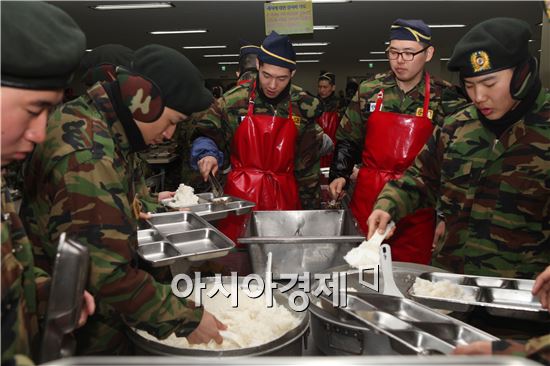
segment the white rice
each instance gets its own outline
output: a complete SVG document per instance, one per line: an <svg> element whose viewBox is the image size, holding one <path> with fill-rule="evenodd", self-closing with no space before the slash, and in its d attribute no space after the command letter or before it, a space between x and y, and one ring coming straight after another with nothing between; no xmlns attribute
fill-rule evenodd
<svg viewBox="0 0 550 366"><path fill-rule="evenodd" d="M182 207L194 205L198 203L199 197L194 194L194 188L190 186L186 186L185 184L180 184L173 198L170 202L170 205L174 207Z"/></svg>
<svg viewBox="0 0 550 366"><path fill-rule="evenodd" d="M352 267L358 268L363 267L374 267L378 265L380 261L379 250L380 246L373 242L363 241L360 246L356 247L351 250L344 256L344 260Z"/></svg>
<svg viewBox="0 0 550 366"><path fill-rule="evenodd" d="M283 306L273 302L273 307L267 308L265 294L257 298L250 298L244 291L239 288L238 293L238 308L231 307L231 295L228 299L219 292L212 298L206 296L209 286L202 292L202 303L205 309L227 326L227 330L235 334L240 345L226 338L221 345L212 340L207 344L190 344L185 337L177 337L173 334L166 339L160 340L143 331L137 331L141 336L173 347L212 350L227 350L253 347L270 342L279 338L299 325L300 319ZM223 286L229 290L230 285ZM194 293L188 298L193 299Z"/></svg>
<svg viewBox="0 0 550 366"><path fill-rule="evenodd" d="M465 301L471 302L475 301L475 297L469 294L464 293L463 289L458 285L445 280L433 282L419 278L416 279L412 289L414 294L420 296L443 298Z"/></svg>

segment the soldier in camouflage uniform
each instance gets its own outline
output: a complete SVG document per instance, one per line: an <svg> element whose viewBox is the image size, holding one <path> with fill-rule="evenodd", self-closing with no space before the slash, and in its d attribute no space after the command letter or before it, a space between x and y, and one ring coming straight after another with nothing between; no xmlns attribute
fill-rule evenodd
<svg viewBox="0 0 550 366"><path fill-rule="evenodd" d="M249 83L256 79L258 74L257 66L256 62L260 47L249 42L241 40L241 45L239 55L239 70L237 73L238 80L237 81L237 85Z"/></svg>
<svg viewBox="0 0 550 366"><path fill-rule="evenodd" d="M387 181L400 177L430 136L434 125L441 125L445 116L449 115L466 102L457 89L447 82L433 77L424 70L425 64L431 60L435 48L431 45L431 31L423 21L397 19L392 25L387 53L392 70L360 83L358 92L347 109L336 134L337 145L329 176L331 194L336 199L342 196L344 187L348 185L354 164L362 162L351 202L351 210L365 234L368 230L366 220L371 212L377 196ZM391 243L394 260L427 264L430 260L435 225L435 211L433 206L423 208L403 218Z"/></svg>
<svg viewBox="0 0 550 366"><path fill-rule="evenodd" d="M528 53L529 27L525 22L508 18L496 18L478 24L467 33L456 46L449 64L450 70L458 71L473 104L447 118L441 127L437 127L415 163L401 179L388 184L378 197L375 210L369 219L369 237L377 228L384 229L390 218L396 221L418 207L435 205L438 200L446 221L447 230L443 247L434 260L434 264L458 273L511 277L532 278L543 270L550 260L550 93L542 88L537 73L536 61Z"/></svg>
<svg viewBox="0 0 550 366"><path fill-rule="evenodd" d="M28 3L3 2L1 6L2 42L1 88L2 106L1 114L2 142L1 162L3 167L10 162L21 161L32 149L35 144L43 142L45 136L46 122L49 110L62 101L63 88L67 86L85 49L85 36L75 22L65 13L56 7L48 4L35 2ZM23 365L32 364L31 358L36 360L39 347L39 319L45 315L49 283L49 275L34 264L31 245L2 176L1 193L1 245L2 253L1 276L1 319L2 329L1 342L2 354L1 359L2 365ZM93 298L87 293L87 302L83 309L80 324L84 321L88 312L93 312Z"/></svg>
<svg viewBox="0 0 550 366"><path fill-rule="evenodd" d="M194 111L205 109L212 101L212 96L204 87L199 71L180 52L158 45L150 45L136 50L131 71L117 67L117 81L93 84L86 94L54 111L48 123L46 142L34 152L28 171L29 190L22 208L22 215L27 219L29 235L39 257L48 265L54 261L55 247L50 244L56 242L61 232L65 231L90 248L91 266L88 288L98 299L98 311L77 334L79 354L130 354L130 343L125 334L125 323L146 330L161 339L174 332L187 337L191 343L204 342L214 338L218 343L222 341L217 329L224 326L211 315L191 302L177 297L172 293L170 285L156 282L151 275L137 268L137 229L139 213L132 209L140 193L135 184L143 178L135 175L135 154L147 145L171 137L177 124Z"/></svg>
<svg viewBox="0 0 550 366"><path fill-rule="evenodd" d="M317 119L317 123L322 127L325 134L332 142L334 147L336 139L336 133L340 120L346 108L340 105L340 99L335 95L336 81L336 75L327 71L321 71L318 81L318 99L322 102L323 113ZM330 152L329 154L323 155L321 159L321 167L330 167L333 156Z"/></svg>

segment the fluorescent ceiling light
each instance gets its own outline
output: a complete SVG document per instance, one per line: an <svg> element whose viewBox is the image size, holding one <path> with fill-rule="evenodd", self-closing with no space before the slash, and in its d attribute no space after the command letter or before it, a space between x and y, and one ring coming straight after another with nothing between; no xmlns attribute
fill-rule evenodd
<svg viewBox="0 0 550 366"><path fill-rule="evenodd" d="M174 5L170 2L142 2L144 3L122 4L106 4L90 6L90 8L97 10L120 10L143 9L167 8L174 7Z"/></svg>
<svg viewBox="0 0 550 366"><path fill-rule="evenodd" d="M228 46L224 45L212 45L210 46L183 46L183 49L210 49L225 48Z"/></svg>
<svg viewBox="0 0 550 366"><path fill-rule="evenodd" d="M428 26L431 28L461 28L465 27L465 24L429 24Z"/></svg>
<svg viewBox="0 0 550 366"><path fill-rule="evenodd" d="M301 43L293 43L291 44L295 47L299 47L316 46L326 46L330 44L329 42L303 42Z"/></svg>
<svg viewBox="0 0 550 366"><path fill-rule="evenodd" d="M320 51L322 52L297 52L296 55L299 56L306 56L321 55L325 53L325 52Z"/></svg>
<svg viewBox="0 0 550 366"><path fill-rule="evenodd" d="M384 54L387 52L383 51L370 51L369 53L374 55L375 54Z"/></svg>
<svg viewBox="0 0 550 366"><path fill-rule="evenodd" d="M389 45L390 43L391 42L387 41L383 43L386 45Z"/></svg>
<svg viewBox="0 0 550 366"><path fill-rule="evenodd" d="M91 49L86 49L85 51L87 52L91 52L93 50Z"/></svg>
<svg viewBox="0 0 550 366"><path fill-rule="evenodd" d="M312 0L312 3L346 3L351 2L351 0Z"/></svg>
<svg viewBox="0 0 550 366"><path fill-rule="evenodd" d="M315 63L319 62L318 58L317 60L298 60L295 62L300 63Z"/></svg>
<svg viewBox="0 0 550 366"><path fill-rule="evenodd" d="M222 62L218 62L218 64L223 65L235 65L239 63L240 62L234 61L220 61Z"/></svg>
<svg viewBox="0 0 550 366"><path fill-rule="evenodd" d="M388 59L360 59L357 61L362 62L379 62L388 61Z"/></svg>
<svg viewBox="0 0 550 366"><path fill-rule="evenodd" d="M155 35L175 34L182 34L201 33L205 33L209 31L206 29L191 29L189 30L182 30L162 31L153 31L149 32L150 34Z"/></svg>
<svg viewBox="0 0 550 366"><path fill-rule="evenodd" d="M530 42L530 43L535 41L533 39L529 39L528 42Z"/></svg>
<svg viewBox="0 0 550 366"><path fill-rule="evenodd" d="M448 61L451 59L449 58L440 58L441 61Z"/></svg>
<svg viewBox="0 0 550 366"><path fill-rule="evenodd" d="M335 30L339 28L339 26L337 25L315 25L317 26L313 26L313 30Z"/></svg>
<svg viewBox="0 0 550 366"><path fill-rule="evenodd" d="M538 52L542 52L542 49L539 49Z"/></svg>
<svg viewBox="0 0 550 366"><path fill-rule="evenodd" d="M206 54L208 55L203 55L203 57L208 58L226 57L237 57L240 55L238 54Z"/></svg>

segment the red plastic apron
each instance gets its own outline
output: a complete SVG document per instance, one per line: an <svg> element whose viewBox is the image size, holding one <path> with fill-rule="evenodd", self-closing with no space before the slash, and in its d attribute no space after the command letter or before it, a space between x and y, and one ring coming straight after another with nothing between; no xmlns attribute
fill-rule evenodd
<svg viewBox="0 0 550 366"><path fill-rule="evenodd" d="M337 111L328 111L321 114L317 120L317 122L328 136L330 137L334 144L336 144L336 132L340 121L339 116ZM333 157L333 153L325 156L321 157L320 164L321 167L330 167Z"/></svg>
<svg viewBox="0 0 550 366"><path fill-rule="evenodd" d="M301 208L298 192L298 187L294 172L295 146L298 132L293 120L291 102L289 102L289 118L266 115L254 115L255 84L250 96L247 115L241 122L234 135L232 143L231 163L232 169L228 175L224 190L226 194L238 197L256 203L254 210L295 210ZM230 216L219 223L218 228L231 239L235 241L241 235L245 218L244 216Z"/></svg>
<svg viewBox="0 0 550 366"><path fill-rule="evenodd" d="M423 112L422 117L381 111L383 99L383 89L378 93L375 110L368 118L362 158L362 167L359 172L356 186L351 203L352 212L364 232L368 232L367 220L372 211L376 199L386 182L400 178L413 161L431 135L433 128L432 122L428 117L430 89L430 77L426 72ZM426 264L431 261L431 249L435 227L435 213L433 208L425 208L407 216L397 223L397 229L393 237L389 241L392 247L392 259L398 261L412 262Z"/></svg>

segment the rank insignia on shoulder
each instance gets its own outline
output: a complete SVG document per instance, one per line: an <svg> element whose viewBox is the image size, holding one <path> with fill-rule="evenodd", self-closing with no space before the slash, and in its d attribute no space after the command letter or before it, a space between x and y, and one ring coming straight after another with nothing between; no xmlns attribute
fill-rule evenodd
<svg viewBox="0 0 550 366"><path fill-rule="evenodd" d="M293 118L294 123L296 126L297 127L299 126L301 121L301 117L297 116L292 116L292 120Z"/></svg>

